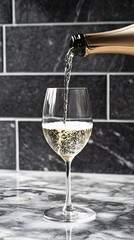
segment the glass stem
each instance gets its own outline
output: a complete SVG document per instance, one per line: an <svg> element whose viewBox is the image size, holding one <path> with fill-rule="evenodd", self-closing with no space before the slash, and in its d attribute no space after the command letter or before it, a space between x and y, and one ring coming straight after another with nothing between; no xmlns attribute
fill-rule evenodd
<svg viewBox="0 0 134 240"><path fill-rule="evenodd" d="M63 208L64 213L65 212L69 212L73 211L73 206L71 200L71 176L70 178L71 170L71 161L66 161L66 197L65 204Z"/></svg>
<svg viewBox="0 0 134 240"><path fill-rule="evenodd" d="M72 227L68 227L70 228L66 228L66 240L71 240L72 238Z"/></svg>

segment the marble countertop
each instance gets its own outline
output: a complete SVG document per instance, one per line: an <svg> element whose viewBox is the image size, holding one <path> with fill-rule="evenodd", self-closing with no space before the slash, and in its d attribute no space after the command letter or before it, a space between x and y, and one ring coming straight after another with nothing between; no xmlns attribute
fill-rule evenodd
<svg viewBox="0 0 134 240"><path fill-rule="evenodd" d="M77 225L69 223L62 224L46 222L43 217L43 211L49 207L60 204L64 204L65 196L65 173L61 172L38 172L22 171L18 173L14 171L1 170L0 173L0 240L52 240L50 239L65 240L88 240L113 240L117 239L124 240L134 240L134 176L130 175L88 174L84 173L72 173L72 196L73 204L80 204L86 207L92 208L97 214L96 218L94 221L84 224L77 224Z"/></svg>

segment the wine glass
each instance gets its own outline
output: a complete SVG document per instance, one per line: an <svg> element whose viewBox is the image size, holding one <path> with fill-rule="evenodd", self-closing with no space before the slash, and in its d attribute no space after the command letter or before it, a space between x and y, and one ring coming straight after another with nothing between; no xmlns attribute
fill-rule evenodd
<svg viewBox="0 0 134 240"><path fill-rule="evenodd" d="M84 207L78 206L73 207L71 199L71 180L70 176L71 168L71 163L74 158L85 146L89 140L90 136L91 136L93 124L92 119L91 107L87 88L68 88L68 90L64 88L47 88L45 96L43 108L42 127L44 136L47 142L54 151L64 160L66 168L66 195L65 202L64 206L51 207L44 212L44 218L51 221L66 222L85 222L94 220L96 216L95 212L92 210ZM65 101L65 96L67 97Z"/></svg>

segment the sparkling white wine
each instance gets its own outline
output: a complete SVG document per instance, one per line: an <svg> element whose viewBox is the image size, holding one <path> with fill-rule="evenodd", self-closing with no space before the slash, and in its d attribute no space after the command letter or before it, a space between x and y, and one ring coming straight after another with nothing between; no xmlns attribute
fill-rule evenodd
<svg viewBox="0 0 134 240"><path fill-rule="evenodd" d="M84 147L87 143L91 135L92 131L93 123L91 122L68 121L67 120L65 125L63 122L61 122L43 123L42 126L44 135L47 141L50 146L57 154L61 156L61 158L65 161L71 161Z"/></svg>

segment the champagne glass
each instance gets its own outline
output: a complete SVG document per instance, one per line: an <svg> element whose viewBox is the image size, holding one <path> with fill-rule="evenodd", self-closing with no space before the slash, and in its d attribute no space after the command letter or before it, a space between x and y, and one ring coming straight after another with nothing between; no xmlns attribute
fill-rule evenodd
<svg viewBox="0 0 134 240"><path fill-rule="evenodd" d="M85 222L94 220L96 216L95 212L93 210L80 206L73 206L71 199L71 180L70 176L71 168L71 163L75 156L84 148L88 141L91 135L93 126L91 108L88 92L87 88L68 88L68 90L64 88L48 88L46 91L43 108L42 127L44 136L47 142L54 151L64 160L66 168L66 195L65 202L64 206L60 206L52 207L44 212L44 217L46 220L62 222ZM65 92L67 95L67 101L65 101Z"/></svg>

